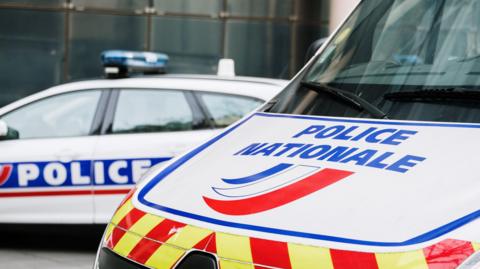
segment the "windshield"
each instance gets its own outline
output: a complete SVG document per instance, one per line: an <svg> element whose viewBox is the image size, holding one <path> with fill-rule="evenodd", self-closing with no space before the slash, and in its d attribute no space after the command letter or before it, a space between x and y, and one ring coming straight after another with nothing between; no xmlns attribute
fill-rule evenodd
<svg viewBox="0 0 480 269"><path fill-rule="evenodd" d="M370 107L375 107L375 111L382 111L388 119L457 122L480 122L480 0L364 0L358 7L325 48L297 80L278 97L277 102L269 111L279 113L302 114L348 117L373 117L371 112L363 107L351 105L337 94L332 94L332 88L344 93L354 94Z"/></svg>

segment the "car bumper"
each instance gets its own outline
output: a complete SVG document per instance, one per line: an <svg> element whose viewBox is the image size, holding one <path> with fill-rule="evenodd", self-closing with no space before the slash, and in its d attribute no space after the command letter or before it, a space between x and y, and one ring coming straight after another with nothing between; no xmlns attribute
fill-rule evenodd
<svg viewBox="0 0 480 269"><path fill-rule="evenodd" d="M98 269L182 268L181 263L189 260L189 256L196 252L211 262L205 267L195 267L201 269L286 268L416 268L420 269L437 268L456 268L476 252L480 250L480 244L458 240L445 240L431 246L413 251L393 253L375 253L348 251L266 240L217 232L152 215L139 210L133 206L131 200L127 200L117 211L106 231L98 257ZM199 264L192 260L194 264Z"/></svg>

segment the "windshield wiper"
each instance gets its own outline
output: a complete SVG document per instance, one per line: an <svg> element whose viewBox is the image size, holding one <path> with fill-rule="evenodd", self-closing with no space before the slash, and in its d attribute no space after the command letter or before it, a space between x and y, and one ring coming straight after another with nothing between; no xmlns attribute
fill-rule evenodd
<svg viewBox="0 0 480 269"><path fill-rule="evenodd" d="M350 92L327 85L323 83L311 82L304 81L300 84L305 87L310 88L316 91L321 92L327 93L339 98L344 101L345 101L360 110L364 110L376 118L383 119L387 119L386 113L385 113L375 106L359 96Z"/></svg>
<svg viewBox="0 0 480 269"><path fill-rule="evenodd" d="M480 102L480 91L469 90L461 88L451 88L447 89L429 89L414 91L396 92L384 94L384 99L395 101L436 101L455 101Z"/></svg>

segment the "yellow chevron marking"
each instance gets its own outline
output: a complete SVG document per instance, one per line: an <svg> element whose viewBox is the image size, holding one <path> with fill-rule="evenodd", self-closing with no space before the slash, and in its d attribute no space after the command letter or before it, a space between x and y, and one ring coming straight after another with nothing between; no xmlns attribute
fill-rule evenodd
<svg viewBox="0 0 480 269"><path fill-rule="evenodd" d="M107 228L105 233L103 241L104 239L105 243L109 238L112 232L115 227L113 224L109 224Z"/></svg>
<svg viewBox="0 0 480 269"><path fill-rule="evenodd" d="M472 242L473 247L475 251L480 251L480 243L478 243Z"/></svg>
<svg viewBox="0 0 480 269"><path fill-rule="evenodd" d="M126 232L115 246L113 250L113 251L122 256L126 257L142 238L142 237L135 234Z"/></svg>
<svg viewBox="0 0 480 269"><path fill-rule="evenodd" d="M127 233L126 232L123 236L115 246L113 250L118 254L122 256L127 256L133 249L143 237L144 237L155 227L165 219L154 215L146 214L132 226Z"/></svg>
<svg viewBox="0 0 480 269"><path fill-rule="evenodd" d="M331 258L329 249L325 248L306 246L295 244L288 244L288 248L292 269L308 269L312 268L333 269L333 264Z"/></svg>
<svg viewBox="0 0 480 269"><path fill-rule="evenodd" d="M211 231L188 225L182 228L181 228L170 238L166 242L166 244L161 245L147 261L145 265L150 266L156 268L170 268L185 254L185 250L189 250L199 242L212 233ZM171 247L173 246L179 247L180 248Z"/></svg>
<svg viewBox="0 0 480 269"><path fill-rule="evenodd" d="M225 259L229 259L247 262L252 263L252 257L250 245L250 241L248 237L227 234L221 233L216 233L216 244L217 252L218 256ZM248 264L236 263L220 259L220 267L223 269L231 269L235 268L244 269L254 268L253 264Z"/></svg>
<svg viewBox="0 0 480 269"><path fill-rule="evenodd" d="M422 250L407 252L399 253L379 253L375 254L378 265L380 269L386 268L391 269L401 269L405 268L424 269L428 269L428 267L424 254Z"/></svg>
<svg viewBox="0 0 480 269"><path fill-rule="evenodd" d="M168 269L172 268L179 259L184 255L185 251L184 250L167 245L163 244L160 248L156 250L152 256L148 259L145 265L153 268L164 269Z"/></svg>
<svg viewBox="0 0 480 269"><path fill-rule="evenodd" d="M118 225L119 222L134 208L132 202L131 204L131 200L129 200L117 210L112 219L111 222L112 223L116 225Z"/></svg>

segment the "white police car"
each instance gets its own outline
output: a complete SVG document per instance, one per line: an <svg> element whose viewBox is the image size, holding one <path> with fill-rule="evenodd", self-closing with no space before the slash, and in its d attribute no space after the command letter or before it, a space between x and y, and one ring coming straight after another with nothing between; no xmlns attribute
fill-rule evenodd
<svg viewBox="0 0 480 269"><path fill-rule="evenodd" d="M280 95L262 109L238 122L214 138L176 159L169 165L152 172L120 206L107 229L99 252L97 265L99 269L140 269L147 268L204 269L289 268L298 269L330 268L347 269L407 268L424 269L480 269L480 177L478 171L480 160L480 1L466 0L363 0L345 23Z"/></svg>
<svg viewBox="0 0 480 269"><path fill-rule="evenodd" d="M13 103L0 109L0 223L106 223L120 200L150 167L163 164L183 151L203 141L259 106L279 92L286 82L279 80L229 76L158 75L134 78L89 80L56 86ZM103 55L106 71L112 76L122 76L128 71L163 71L167 57L163 55L114 51Z"/></svg>

